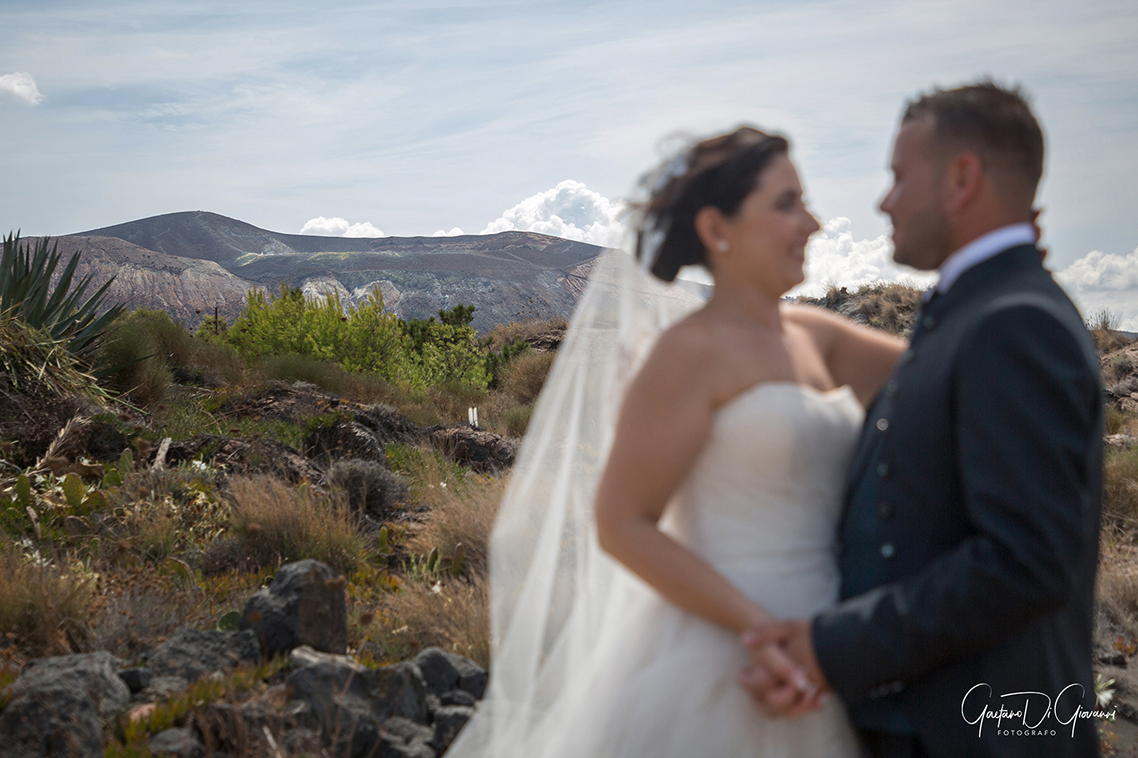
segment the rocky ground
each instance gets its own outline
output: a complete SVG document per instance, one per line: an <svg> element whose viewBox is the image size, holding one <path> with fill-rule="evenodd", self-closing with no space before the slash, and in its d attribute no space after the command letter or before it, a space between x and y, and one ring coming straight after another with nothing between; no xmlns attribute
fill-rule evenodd
<svg viewBox="0 0 1138 758"><path fill-rule="evenodd" d="M413 660L371 669L346 654L347 624L344 577L318 561L307 560L280 567L269 585L249 599L234 631L181 629L146 654L143 665L129 667L106 651L39 659L30 663L6 693L7 704L0 716L0 752L11 758L54 756L93 758L105 756L104 737L111 733L106 754L203 758L207 755L257 756L316 755L432 758L443 753L470 716L487 687L488 673L469 659L435 648L424 649Z"/></svg>

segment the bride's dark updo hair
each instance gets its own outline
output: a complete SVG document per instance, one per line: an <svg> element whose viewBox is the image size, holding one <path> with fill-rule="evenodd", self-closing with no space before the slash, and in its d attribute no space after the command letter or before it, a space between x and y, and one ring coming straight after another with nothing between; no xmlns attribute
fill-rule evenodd
<svg viewBox="0 0 1138 758"><path fill-rule="evenodd" d="M666 282L672 282L681 266L706 264L705 249L694 228L694 219L701 207L714 206L729 218L735 214L746 196L757 186L760 175L774 157L788 153L789 143L784 137L765 133L750 126L742 126L731 132L713 137L694 144L670 162L645 176L640 182L650 190L648 200L636 207L643 219L636 237L636 255L639 260L651 254L656 240L663 236L651 265L652 274Z"/></svg>

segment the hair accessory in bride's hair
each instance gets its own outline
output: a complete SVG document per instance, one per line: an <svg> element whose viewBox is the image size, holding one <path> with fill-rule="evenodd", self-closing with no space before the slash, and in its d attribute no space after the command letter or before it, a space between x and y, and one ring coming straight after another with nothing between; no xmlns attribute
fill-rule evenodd
<svg viewBox="0 0 1138 758"><path fill-rule="evenodd" d="M694 143L641 179L641 191L649 193L646 200L633 206L638 214L634 250L644 268L663 281L672 282L682 266L707 264L704 246L694 227L695 218L701 208L713 206L729 217L735 213L746 196L754 189L762 173L774 157L788 151L786 138L743 125L733 131Z"/></svg>

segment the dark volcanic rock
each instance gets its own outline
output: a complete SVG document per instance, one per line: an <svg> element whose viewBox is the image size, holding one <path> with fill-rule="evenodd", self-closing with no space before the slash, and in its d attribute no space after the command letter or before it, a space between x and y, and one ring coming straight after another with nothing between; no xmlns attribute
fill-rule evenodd
<svg viewBox="0 0 1138 758"><path fill-rule="evenodd" d="M483 697L488 680L488 672L469 659L432 646L420 652L413 661L422 672L429 693L439 695L455 689L461 689L479 700Z"/></svg>
<svg viewBox="0 0 1138 758"><path fill-rule="evenodd" d="M267 657L290 651L301 645L308 645L317 650L339 654L346 653L347 643L346 580L326 564L310 559L281 566L269 586L253 595L247 603L240 621L241 630L253 630Z"/></svg>
<svg viewBox="0 0 1138 758"><path fill-rule="evenodd" d="M334 754L364 755L433 756L434 752L428 745L433 732L427 725L426 687L418 668L412 663L403 663L376 669L368 669L354 662L335 660L325 660L300 669L289 676L287 683L295 698L307 702L311 719L309 727L320 730Z"/></svg>
<svg viewBox="0 0 1138 758"><path fill-rule="evenodd" d="M206 753L205 746L191 727L167 729L152 736L149 741L150 751L157 756L171 756L175 758L205 758Z"/></svg>
<svg viewBox="0 0 1138 758"><path fill-rule="evenodd" d="M509 467L514 463L515 449L503 438L494 434L462 426L434 429L429 434L431 442L441 451L453 460L470 466L478 471L496 470Z"/></svg>
<svg viewBox="0 0 1138 758"><path fill-rule="evenodd" d="M166 676L181 677L191 682L217 671L224 673L242 664L255 664L261 659L261 649L255 634L248 630L236 633L211 630L207 631L184 628L177 631L170 639L153 649L148 656L148 667L156 678Z"/></svg>
<svg viewBox="0 0 1138 758"><path fill-rule="evenodd" d="M29 667L10 689L11 701L0 715L0 744L4 745L4 755L16 758L60 755L85 757L103 756L100 720L108 720L127 705L130 695L129 689L116 672L122 663L105 651L95 653L39 659Z"/></svg>
<svg viewBox="0 0 1138 758"><path fill-rule="evenodd" d="M250 439L221 437L214 435L201 435L194 438L172 442L168 450L165 463L170 466L190 460L200 460L224 467L232 474L271 474L285 479L293 483L316 482L323 478L323 472L296 450L289 446L271 439L261 438Z"/></svg>
<svg viewBox="0 0 1138 758"><path fill-rule="evenodd" d="M329 425L318 427L305 439L302 447L306 455L332 460L343 459L353 459L386 463L387 459L383 444L371 429L353 420L340 419Z"/></svg>

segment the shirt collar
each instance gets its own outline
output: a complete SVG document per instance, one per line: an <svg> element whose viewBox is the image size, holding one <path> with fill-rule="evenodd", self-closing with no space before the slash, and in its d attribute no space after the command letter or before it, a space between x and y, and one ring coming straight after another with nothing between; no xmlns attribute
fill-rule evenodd
<svg viewBox="0 0 1138 758"><path fill-rule="evenodd" d="M940 294L944 294L966 270L1014 246L1036 243L1036 234L1032 224L1024 222L1004 226L989 232L973 240L950 255L938 268L939 278L935 288Z"/></svg>

